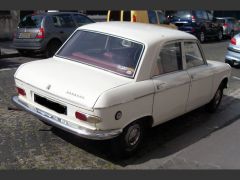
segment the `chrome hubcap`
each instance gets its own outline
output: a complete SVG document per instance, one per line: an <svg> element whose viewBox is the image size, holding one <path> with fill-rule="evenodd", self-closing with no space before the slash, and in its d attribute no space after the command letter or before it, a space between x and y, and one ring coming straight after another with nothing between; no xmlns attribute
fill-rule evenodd
<svg viewBox="0 0 240 180"><path fill-rule="evenodd" d="M221 90L218 90L216 93L215 99L215 103L216 107L220 102L221 96Z"/></svg>
<svg viewBox="0 0 240 180"><path fill-rule="evenodd" d="M137 144L140 137L140 132L141 134L140 130L140 126L137 124L132 125L134 126L129 127L129 128L126 134L125 139L126 137L126 142L128 146L135 146Z"/></svg>

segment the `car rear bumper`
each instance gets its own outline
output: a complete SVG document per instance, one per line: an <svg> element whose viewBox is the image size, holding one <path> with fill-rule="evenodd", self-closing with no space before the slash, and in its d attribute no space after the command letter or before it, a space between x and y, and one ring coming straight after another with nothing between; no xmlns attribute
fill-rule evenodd
<svg viewBox="0 0 240 180"><path fill-rule="evenodd" d="M42 121L51 125L59 128L66 131L81 137L94 140L102 140L111 139L118 136L122 131L121 129L107 130L93 130L78 126L77 126L74 124L68 122L67 124L65 120L64 120L54 116L41 110L33 108L31 108L25 103L21 101L18 97L19 96L13 96L12 99L13 103L18 107L28 112L37 117Z"/></svg>
<svg viewBox="0 0 240 180"><path fill-rule="evenodd" d="M13 43L12 47L16 49L25 50L32 50L41 51L45 49L45 46L43 41L42 40L34 39L15 39L13 42Z"/></svg>
<svg viewBox="0 0 240 180"><path fill-rule="evenodd" d="M240 50L236 50L231 48L228 48L228 51L225 57L226 61L231 61L235 63L240 63Z"/></svg>

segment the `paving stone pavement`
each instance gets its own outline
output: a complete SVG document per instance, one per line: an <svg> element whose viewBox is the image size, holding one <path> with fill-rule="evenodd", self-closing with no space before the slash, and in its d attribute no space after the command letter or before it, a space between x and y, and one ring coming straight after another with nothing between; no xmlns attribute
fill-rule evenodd
<svg viewBox="0 0 240 180"><path fill-rule="evenodd" d="M238 122L237 118L240 113L237 108L240 108L240 85L239 81L235 79L231 79L230 88L225 92L225 96L219 110L216 114L212 115L208 113L202 108L175 119L165 124L152 129L147 136L142 149L131 158L115 161L110 155L110 148L108 140L103 142L86 140L45 125L32 115L22 111L9 110L8 107L14 107L10 100L12 95L16 94L14 85L13 76L15 69L0 71L0 169L220 169L224 167L214 162L201 161L193 156L190 160L187 156L189 154L189 149L196 150L202 142L220 131L223 131L226 127ZM212 43L205 44L204 49L208 52L206 57L210 59L219 58L219 61L224 61L224 57L226 42L221 42L214 45L216 49L221 48L221 50L211 51ZM11 58L11 62L16 62L17 66L22 63L31 60L24 57L16 58ZM233 75L239 76L239 69L233 69ZM9 59L0 59L3 62L9 62ZM205 156L203 154L198 156Z"/></svg>

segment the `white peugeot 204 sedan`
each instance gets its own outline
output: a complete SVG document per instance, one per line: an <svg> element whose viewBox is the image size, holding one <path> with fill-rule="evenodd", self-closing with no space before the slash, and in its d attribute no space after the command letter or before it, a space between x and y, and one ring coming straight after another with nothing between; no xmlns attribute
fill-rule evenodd
<svg viewBox="0 0 240 180"><path fill-rule="evenodd" d="M118 150L130 156L141 144L145 130L174 118L204 105L211 111L215 111L219 105L223 94L223 89L227 87L231 69L228 64L214 61L207 61L198 41L193 35L180 31L158 26L140 23L114 22L103 22L82 26L75 31L56 53L53 58L26 63L20 66L14 75L18 96L13 97L13 101L16 105L34 115L46 123L85 138L98 140L113 139L119 145Z"/></svg>

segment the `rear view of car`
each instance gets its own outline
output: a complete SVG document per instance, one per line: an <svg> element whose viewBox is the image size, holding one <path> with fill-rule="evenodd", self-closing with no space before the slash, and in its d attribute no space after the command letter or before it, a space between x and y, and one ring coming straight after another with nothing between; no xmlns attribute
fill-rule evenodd
<svg viewBox="0 0 240 180"><path fill-rule="evenodd" d="M170 22L174 23L178 28L179 30L187 32L192 34L196 36L200 41L200 42L204 42L207 38L216 38L220 41L222 39L223 35L221 24L216 21L216 18L214 18L210 11L200 10L180 10L182 11L177 11L173 13L169 16Z"/></svg>
<svg viewBox="0 0 240 180"><path fill-rule="evenodd" d="M227 53L225 57L225 62L232 66L237 65L239 65L240 63L240 34L238 34L234 36L231 40L229 44Z"/></svg>
<svg viewBox="0 0 240 180"><path fill-rule="evenodd" d="M21 20L17 29L13 43L13 47L17 50L24 55L27 55L33 52L37 52L44 53L46 57L52 57L59 48L72 33L76 28L85 24L86 24L95 22L84 15L79 13L65 12L49 12L41 14L35 14L26 16Z"/></svg>
<svg viewBox="0 0 240 180"><path fill-rule="evenodd" d="M29 51L27 50L39 50L40 52L43 43L44 43L43 39L45 38L45 29L43 28L45 23L45 19L43 15L30 15L25 17L20 21L14 40L13 45L19 52L23 54L27 54Z"/></svg>
<svg viewBox="0 0 240 180"><path fill-rule="evenodd" d="M230 17L222 17L220 18L221 17L217 18L217 22L218 20L219 24L220 22L223 28L223 35L227 37L231 37L230 38L234 36L235 32L235 28L236 20L234 18Z"/></svg>

